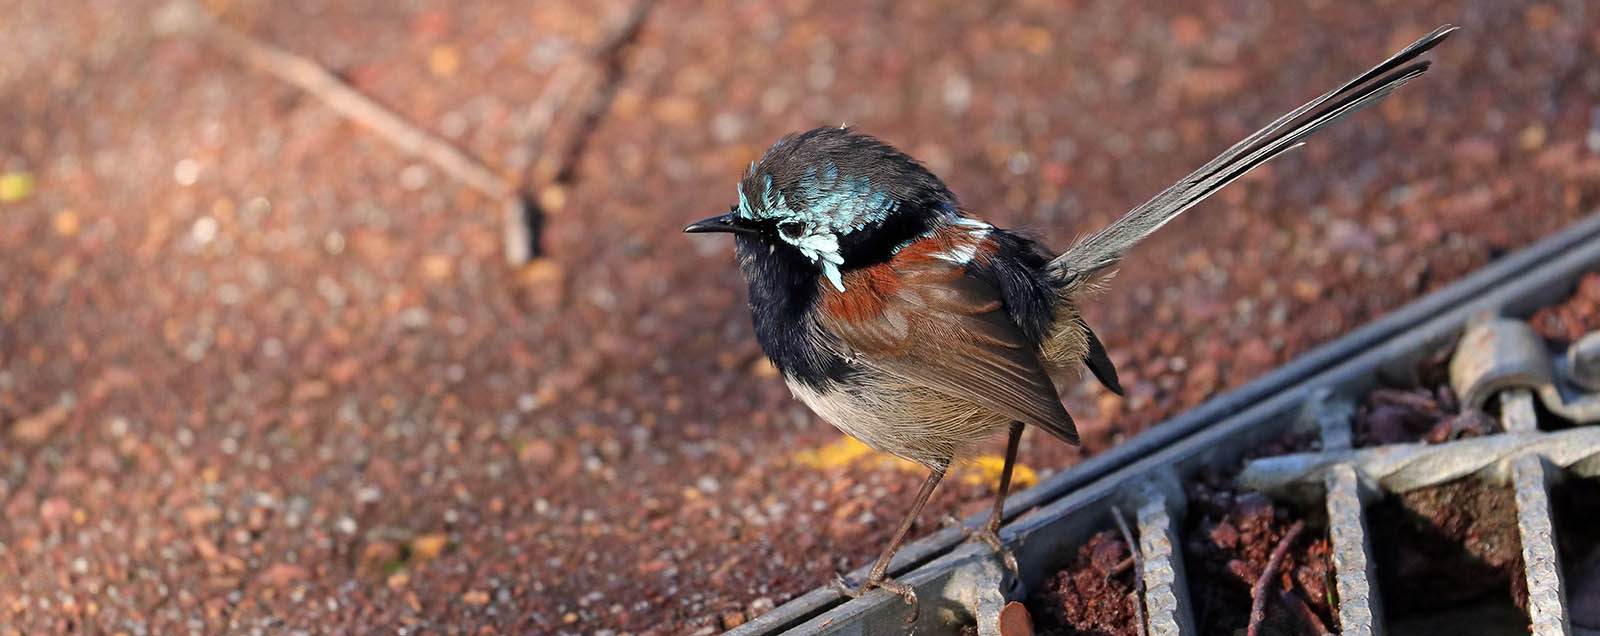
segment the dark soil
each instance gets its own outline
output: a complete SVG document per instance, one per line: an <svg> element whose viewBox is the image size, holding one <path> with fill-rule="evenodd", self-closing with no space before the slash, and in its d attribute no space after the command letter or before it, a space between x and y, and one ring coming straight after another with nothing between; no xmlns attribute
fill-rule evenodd
<svg viewBox="0 0 1600 636"><path fill-rule="evenodd" d="M1040 590L1034 592L1027 601L1027 608L1034 618L1035 633L1041 636L1136 636L1138 632L1135 608L1135 569L1129 559L1131 552L1115 530L1097 534L1078 550L1077 556L1069 566L1049 576Z"/></svg>
<svg viewBox="0 0 1600 636"><path fill-rule="evenodd" d="M1440 384L1430 388L1393 389L1387 388L1374 390L1356 414L1354 443L1359 447L1415 442L1438 443L1485 435L1498 430L1498 422L1489 414L1479 410L1461 410L1448 385Z"/></svg>
<svg viewBox="0 0 1600 636"><path fill-rule="evenodd" d="M1454 345L1442 348L1418 362L1412 376L1406 379L1404 385L1374 389L1358 410L1353 422L1353 442L1358 447L1411 442L1439 443L1489 434L1498 429L1498 422L1489 414L1479 410L1464 410L1449 384L1448 363L1455 350Z"/></svg>
<svg viewBox="0 0 1600 636"><path fill-rule="evenodd" d="M1394 622L1413 615L1440 612L1478 602L1509 599L1519 607L1526 608L1526 592L1513 491L1468 478L1385 498L1369 508L1369 528L1377 561L1377 576L1386 618Z"/></svg>
<svg viewBox="0 0 1600 636"><path fill-rule="evenodd" d="M1570 616L1573 623L1591 629L1600 629L1600 523L1596 523L1596 514L1600 509L1600 480L1571 479L1553 487L1551 493L1554 512L1556 533L1568 599Z"/></svg>
<svg viewBox="0 0 1600 636"><path fill-rule="evenodd" d="M1247 627L1252 602L1251 588L1267 566L1272 553L1296 521L1306 520L1307 526L1291 546L1273 582L1261 633L1318 636L1338 627L1330 590L1334 576L1326 533L1326 520L1319 511L1304 511L1275 502L1261 493L1237 491L1230 479L1214 473L1201 475L1188 486L1189 518L1185 531L1185 560L1197 625L1203 634L1232 634Z"/></svg>

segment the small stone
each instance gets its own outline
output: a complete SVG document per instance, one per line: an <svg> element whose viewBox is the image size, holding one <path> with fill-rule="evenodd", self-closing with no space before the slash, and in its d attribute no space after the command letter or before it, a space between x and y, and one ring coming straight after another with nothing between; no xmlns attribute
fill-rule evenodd
<svg viewBox="0 0 1600 636"><path fill-rule="evenodd" d="M53 226L56 233L61 236L66 237L71 237L76 235L80 228L80 221L76 212L70 208L58 211L53 218Z"/></svg>
<svg viewBox="0 0 1600 636"><path fill-rule="evenodd" d="M216 219L209 216L202 216L193 223L190 230L190 237L192 241L198 245L206 245L213 241L217 235L220 227Z"/></svg>
<svg viewBox="0 0 1600 636"><path fill-rule="evenodd" d="M1239 534L1236 528L1229 523L1223 522L1212 528L1209 534L1213 543L1219 547L1226 549L1232 549L1237 546L1239 538Z"/></svg>
<svg viewBox="0 0 1600 636"><path fill-rule="evenodd" d="M558 213L567 205L568 195L566 189L559 185L552 184L544 187L539 190L537 198L539 206L544 212L553 214Z"/></svg>
<svg viewBox="0 0 1600 636"><path fill-rule="evenodd" d="M330 367L328 370L328 378L337 384L344 385L350 382L359 374L362 369L362 364L360 359L352 356L344 359Z"/></svg>
<svg viewBox="0 0 1600 636"><path fill-rule="evenodd" d="M1033 636L1035 632L1030 613L1022 603L1013 600L1003 608L998 618L999 624L999 632L1001 636Z"/></svg>
<svg viewBox="0 0 1600 636"><path fill-rule="evenodd" d="M195 528L206 526L221 520L223 513L217 506L206 504L188 507L183 511L182 516L186 524Z"/></svg>
<svg viewBox="0 0 1600 636"><path fill-rule="evenodd" d="M428 65L430 72L437 76L448 77L456 73L461 63L461 54L455 47L447 45L440 45L432 48L428 55Z"/></svg>
<svg viewBox="0 0 1600 636"><path fill-rule="evenodd" d="M452 260L448 255L440 254L434 254L424 258L422 265L424 276L433 281L444 281L450 278L454 269Z"/></svg>
<svg viewBox="0 0 1600 636"><path fill-rule="evenodd" d="M174 179L179 185L186 186L192 185L197 182L200 170L200 166L198 162L191 158L186 158L177 162L173 169L173 175Z"/></svg>
<svg viewBox="0 0 1600 636"><path fill-rule="evenodd" d="M448 536L443 533L432 533L417 537L411 541L411 550L413 558L419 561L426 561L436 558L448 544Z"/></svg>
<svg viewBox="0 0 1600 636"><path fill-rule="evenodd" d="M699 478L696 483L696 487L701 491L707 494L714 494L720 490L720 483L716 478L709 475L706 475Z"/></svg>
<svg viewBox="0 0 1600 636"><path fill-rule="evenodd" d="M301 403L325 397L331 393L331 389L326 382L318 381L308 381L297 384L292 391L290 397L291 402L296 403Z"/></svg>
<svg viewBox="0 0 1600 636"><path fill-rule="evenodd" d="M34 414L17 420L11 427L11 437L18 442L33 444L45 441L56 427L65 421L69 413L67 409L61 406L56 405Z"/></svg>
<svg viewBox="0 0 1600 636"><path fill-rule="evenodd" d="M286 563L279 563L270 566L259 575L259 580L271 586L280 587L293 582L308 580L311 574L304 566Z"/></svg>
<svg viewBox="0 0 1600 636"><path fill-rule="evenodd" d="M1522 130L1518 137L1519 146L1524 150L1536 150L1540 148L1545 144L1548 134L1544 126L1538 123L1534 123Z"/></svg>
<svg viewBox="0 0 1600 636"><path fill-rule="evenodd" d="M519 461L539 466L549 465L556 458L556 450L553 444L543 439L534 439L523 445L518 454Z"/></svg>

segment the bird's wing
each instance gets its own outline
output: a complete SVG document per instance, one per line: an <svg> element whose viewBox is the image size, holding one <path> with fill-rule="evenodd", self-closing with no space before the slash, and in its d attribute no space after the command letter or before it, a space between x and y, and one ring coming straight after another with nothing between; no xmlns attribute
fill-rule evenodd
<svg viewBox="0 0 1600 636"><path fill-rule="evenodd" d="M1186 210L1261 164L1299 145L1307 136L1352 113L1387 97L1392 90L1426 72L1429 62L1408 63L1443 41L1457 27L1446 25L1435 30L1368 71L1285 115L1231 147L1208 163L1103 229L1084 239L1050 263L1051 270L1062 280L1070 284L1090 280L1092 274L1114 265L1135 244Z"/></svg>
<svg viewBox="0 0 1600 636"><path fill-rule="evenodd" d="M1003 308L1000 293L993 286L966 274L962 265L935 259L897 258L891 262L846 273L844 293L824 284L817 322L837 339L844 355L861 364L919 386L985 407L1008 417L1043 428L1070 444L1079 442L1075 427L1033 349Z"/></svg>

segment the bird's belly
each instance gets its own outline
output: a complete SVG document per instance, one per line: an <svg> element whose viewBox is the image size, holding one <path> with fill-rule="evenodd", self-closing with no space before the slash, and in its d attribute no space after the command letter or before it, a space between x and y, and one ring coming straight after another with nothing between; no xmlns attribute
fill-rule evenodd
<svg viewBox="0 0 1600 636"><path fill-rule="evenodd" d="M970 447L989 438L1009 425L1009 418L978 405L880 374L870 373L856 376L849 383L839 383L820 389L795 381L788 381L791 392L823 419L843 432L877 450L928 466L934 466L962 456Z"/></svg>

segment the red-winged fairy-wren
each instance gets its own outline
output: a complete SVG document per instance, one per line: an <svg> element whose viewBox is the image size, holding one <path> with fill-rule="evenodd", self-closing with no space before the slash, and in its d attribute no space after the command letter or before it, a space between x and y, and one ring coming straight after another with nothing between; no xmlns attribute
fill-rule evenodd
<svg viewBox="0 0 1600 636"><path fill-rule="evenodd" d="M1052 379L1085 366L1110 391L1122 393L1115 368L1078 309L1110 275L1111 268L1140 240L1248 171L1295 147L1315 131L1381 99L1427 70L1429 62L1414 60L1449 36L1455 27L1439 28L1370 70L1272 122L1121 218L1055 257L1032 239L979 220L924 165L877 139L842 128L820 128L781 139L744 173L730 213L690 224L684 231L734 233L737 259L746 280L756 336L794 395L823 419L874 449L922 464L931 470L906 518L858 588L836 583L850 597L876 587L899 593L915 608L914 590L887 577L889 562L952 461L1003 430L1009 432L1005 461L990 516L982 531L968 531L994 547L1014 574L1017 564L996 535L1023 426L1033 425L1072 445L1079 439Z"/></svg>

